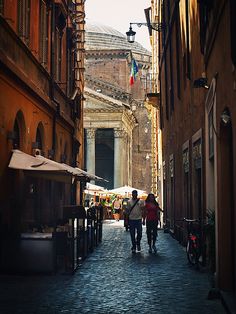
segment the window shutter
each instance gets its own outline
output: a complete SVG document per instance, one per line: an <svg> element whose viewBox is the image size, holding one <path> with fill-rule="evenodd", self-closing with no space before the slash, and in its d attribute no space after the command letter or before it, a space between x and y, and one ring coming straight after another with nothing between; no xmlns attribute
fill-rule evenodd
<svg viewBox="0 0 236 314"><path fill-rule="evenodd" d="M24 1L22 0L18 0L17 6L18 5L17 9L18 15L18 33L20 37L23 37L24 29L24 21L23 17L24 7Z"/></svg>
<svg viewBox="0 0 236 314"><path fill-rule="evenodd" d="M41 1L40 10L40 31L39 54L40 62L41 62L43 66L46 66L47 65L48 57L48 10L45 1Z"/></svg>
<svg viewBox="0 0 236 314"><path fill-rule="evenodd" d="M17 5L17 12L18 22L17 21L18 29L18 33L20 37L24 40L27 45L29 44L30 36L30 0L18 0Z"/></svg>

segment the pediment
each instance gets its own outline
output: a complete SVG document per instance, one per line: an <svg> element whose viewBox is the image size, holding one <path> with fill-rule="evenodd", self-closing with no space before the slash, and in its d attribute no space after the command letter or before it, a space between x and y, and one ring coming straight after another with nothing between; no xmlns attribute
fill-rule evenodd
<svg viewBox="0 0 236 314"><path fill-rule="evenodd" d="M103 94L95 91L85 86L84 93L86 100L84 104L84 110L87 111L109 111L107 112L116 111L122 111L127 105L118 100L114 99L113 98Z"/></svg>

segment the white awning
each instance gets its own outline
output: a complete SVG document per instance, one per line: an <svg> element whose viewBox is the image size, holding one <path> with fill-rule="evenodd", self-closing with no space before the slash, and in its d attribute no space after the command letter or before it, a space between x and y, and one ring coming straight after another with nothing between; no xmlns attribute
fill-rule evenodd
<svg viewBox="0 0 236 314"><path fill-rule="evenodd" d="M74 168L80 172L85 176L88 176L91 180L95 180L109 182L109 181L103 178L93 174L87 172L77 167Z"/></svg>
<svg viewBox="0 0 236 314"><path fill-rule="evenodd" d="M20 169L26 171L29 175L51 179L58 181L67 181L64 177L68 177L86 178L94 180L102 180L104 179L96 176L97 175L90 174L84 171L79 168L75 168L70 166L66 164L56 162L52 160L46 158L40 155L34 156L25 153L19 150L14 150L8 167L14 169Z"/></svg>

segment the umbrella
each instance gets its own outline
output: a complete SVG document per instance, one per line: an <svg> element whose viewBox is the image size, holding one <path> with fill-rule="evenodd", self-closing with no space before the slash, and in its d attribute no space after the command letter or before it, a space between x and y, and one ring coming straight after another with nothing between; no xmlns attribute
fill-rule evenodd
<svg viewBox="0 0 236 314"><path fill-rule="evenodd" d="M146 194L147 196L147 193L143 190L138 189L127 185L120 187L110 190L109 191L109 192L120 195L124 197L128 197L132 195L132 191L137 189L138 195L139 196Z"/></svg>
<svg viewBox="0 0 236 314"><path fill-rule="evenodd" d="M110 194L108 190L101 186L89 183L86 184L86 189L84 191L85 194L96 195L94 194L101 195L105 195Z"/></svg>

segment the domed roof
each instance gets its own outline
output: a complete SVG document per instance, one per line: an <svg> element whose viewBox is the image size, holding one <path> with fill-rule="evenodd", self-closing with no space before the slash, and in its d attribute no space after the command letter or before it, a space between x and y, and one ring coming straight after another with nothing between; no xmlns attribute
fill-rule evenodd
<svg viewBox="0 0 236 314"><path fill-rule="evenodd" d="M130 43L127 41L126 36L121 33L113 28L112 27L97 23L86 22L85 27L85 49L88 50L131 50L134 52L146 55L151 55L151 52L146 49L140 44L138 42Z"/></svg>

